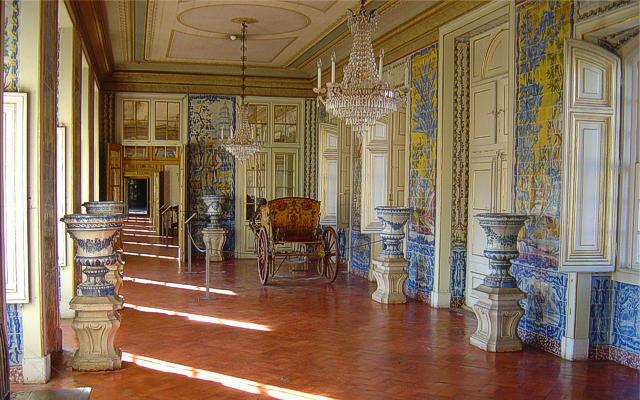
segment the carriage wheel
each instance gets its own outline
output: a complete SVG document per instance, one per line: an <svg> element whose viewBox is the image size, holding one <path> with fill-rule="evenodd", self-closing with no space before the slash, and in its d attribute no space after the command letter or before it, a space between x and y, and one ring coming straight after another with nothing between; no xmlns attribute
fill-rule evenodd
<svg viewBox="0 0 640 400"><path fill-rule="evenodd" d="M269 252L269 245L267 231L262 227L258 233L257 240L257 262L259 278L262 285L267 285L267 284L271 270L271 258Z"/></svg>
<svg viewBox="0 0 640 400"><path fill-rule="evenodd" d="M341 261L339 252L337 235L335 231L332 227L326 227L322 233L322 241L324 249L323 268L323 275L328 282L334 282L337 276L338 268Z"/></svg>

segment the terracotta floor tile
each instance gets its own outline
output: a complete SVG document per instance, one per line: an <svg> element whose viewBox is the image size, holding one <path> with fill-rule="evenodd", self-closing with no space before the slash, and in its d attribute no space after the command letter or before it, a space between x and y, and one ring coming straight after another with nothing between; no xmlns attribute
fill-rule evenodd
<svg viewBox="0 0 640 400"><path fill-rule="evenodd" d="M526 345L522 352L505 354L486 353L470 345L468 340L477 323L470 313L433 308L418 302L389 306L373 302L369 296L375 287L362 279L342 273L332 286L308 274L293 278L285 267L270 287L262 287L259 283L254 261L228 261L213 265L212 287L229 294L214 293L216 300L201 300L205 274L182 275L176 260L171 259L177 252L172 241L156 237L142 237L127 231L124 251L170 258L125 255L127 278L142 278L153 282L124 282L125 302L139 309L127 308L122 312L122 324L115 340L123 352L149 358L156 369L125 362L121 371L90 373L72 372L68 365L77 342L68 320L63 322L64 346L69 352L55 358L53 379L48 385L14 386L14 390L35 388L93 387L92 400L135 399L251 399L274 398L317 400L325 398L349 400L400 399L580 399L585 398L638 399L640 374L632 369L607 361L570 362ZM163 287L163 283L191 284L191 288ZM132 229L149 229L142 222L136 222ZM195 262L194 271L202 271L202 262ZM163 246L148 246L126 242L158 244Z"/></svg>

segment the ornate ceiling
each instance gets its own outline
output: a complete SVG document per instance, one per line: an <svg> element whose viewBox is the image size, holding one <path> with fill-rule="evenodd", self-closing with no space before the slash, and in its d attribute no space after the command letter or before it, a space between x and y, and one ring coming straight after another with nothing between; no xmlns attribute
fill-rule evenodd
<svg viewBox="0 0 640 400"><path fill-rule="evenodd" d="M122 1L105 1L106 26L113 53L114 70L137 70L174 72L234 74L238 72L240 53L240 40L231 40L230 35L239 36L240 30L239 18L251 18L256 20L248 29L248 64L254 74L265 76L311 77L315 70L315 59L323 46L328 45L346 58L350 41L343 43L347 37L346 14L349 8L357 8L359 0L254 1L246 0L225 1L221 0L142 0ZM367 2L369 8L379 8L382 17L377 34L382 34L438 3L433 0L423 1L379 0Z"/></svg>

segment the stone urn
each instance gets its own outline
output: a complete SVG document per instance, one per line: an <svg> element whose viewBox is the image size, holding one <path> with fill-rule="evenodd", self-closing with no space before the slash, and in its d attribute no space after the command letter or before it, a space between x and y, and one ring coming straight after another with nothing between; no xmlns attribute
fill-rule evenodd
<svg viewBox="0 0 640 400"><path fill-rule="evenodd" d="M70 214L60 220L66 224L68 233L78 246L75 260L81 267L86 280L78 285L78 291L83 296L109 296L114 294L114 285L104 279L108 271L107 266L117 264L117 256L114 251L113 247L124 220L124 214L103 215L81 214Z"/></svg>
<svg viewBox="0 0 640 400"><path fill-rule="evenodd" d="M86 202L82 204L88 214L110 215L117 214L124 214L124 202L120 201L93 201L91 202Z"/></svg>
<svg viewBox="0 0 640 400"><path fill-rule="evenodd" d="M484 252L485 257L489 258L490 273L484 280L484 285L491 287L502 287L513 288L517 287L515 279L510 275L509 271L511 264L511 260L517 258L519 254L517 244L517 238L519 233L528 217L525 215L501 213L483 213L475 216L486 235L487 243Z"/></svg>
<svg viewBox="0 0 640 400"><path fill-rule="evenodd" d="M408 262L404 257L402 245L405 235L404 229L406 224L410 217L411 208L401 207L391 207L381 206L374 208L379 219L383 224L383 229L380 234L382 241L382 249L379 257L373 260L372 265L372 272L377 284L377 289L372 295L373 300L381 303L390 304L406 303L406 297L403 291L405 281L407 277L406 267L408 266Z"/></svg>
<svg viewBox="0 0 640 400"><path fill-rule="evenodd" d="M380 234L382 242L382 247L381 257L396 258L400 258L404 256L402 245L405 236L405 232L404 228L410 217L411 208L401 207L394 207L380 206L374 208L378 218L383 224L383 229Z"/></svg>
<svg viewBox="0 0 640 400"><path fill-rule="evenodd" d="M75 352L72 362L72 369L83 371L99 371L120 369L121 365L121 351L114 346L115 335L121 323L117 311L123 306L122 299L114 295L115 286L104 277L109 271L109 267L117 264L118 258L114 251L113 247L124 220L124 214L103 215L81 214L71 214L61 219L66 225L67 231L77 246L75 261L81 268L85 280L79 285L77 295L70 301L70 308L76 312L72 325L79 342L79 349Z"/></svg>
<svg viewBox="0 0 640 400"><path fill-rule="evenodd" d="M519 320L524 313L517 302L527 296L517 287L515 279L509 273L512 259L518 258L517 237L528 217L524 215L501 213L483 213L475 216L478 220L486 235L487 241L484 254L489 260L490 273L486 277L481 285L472 289L479 299L472 307L478 322L477 329L470 339L471 344L488 352L501 352L518 351L522 349L522 344L517 335L517 328Z"/></svg>
<svg viewBox="0 0 640 400"><path fill-rule="evenodd" d="M206 213L209 219L208 228L220 228L220 219L223 214L223 205L225 197L221 195L203 195L202 199L206 207Z"/></svg>
<svg viewBox="0 0 640 400"><path fill-rule="evenodd" d="M119 238L114 245L118 260L117 265L111 265L106 267L110 270L106 275L106 279L114 285L115 289L115 294L119 295L123 283L124 269L125 262L123 258L122 239L120 235ZM82 203L88 215L107 215L124 214L124 202L120 201L95 201Z"/></svg>

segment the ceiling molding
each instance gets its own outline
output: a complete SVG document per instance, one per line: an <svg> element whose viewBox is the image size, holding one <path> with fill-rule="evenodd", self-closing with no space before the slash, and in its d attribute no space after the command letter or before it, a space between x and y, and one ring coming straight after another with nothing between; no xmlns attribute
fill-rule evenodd
<svg viewBox="0 0 640 400"><path fill-rule="evenodd" d="M103 90L118 92L145 92L170 93L237 95L241 94L241 76L198 74L170 73L158 72L134 72L116 71L103 81ZM246 96L315 97L310 80L306 78L283 78L248 76L246 80Z"/></svg>
<svg viewBox="0 0 640 400"><path fill-rule="evenodd" d="M74 26L80 35L81 40L86 51L89 61L99 80L101 80L109 74L113 69L113 54L111 45L105 25L106 19L106 14L103 2L95 1L69 0L63 0L66 6L71 19Z"/></svg>
<svg viewBox="0 0 640 400"><path fill-rule="evenodd" d="M373 41L374 50L385 49L385 66L410 55L438 41L439 27L480 6L492 0L461 1L445 0L430 8L424 12L411 19L410 23L399 26L382 35ZM336 70L340 79L344 67L348 62L348 56L336 62ZM338 38L334 41L315 53L317 57L339 42ZM328 64L323 70L323 80L330 75L330 67ZM299 67L304 68L309 62L315 62L316 58L311 58ZM311 84L315 84L315 76L309 80ZM342 40L351 35L347 34Z"/></svg>

